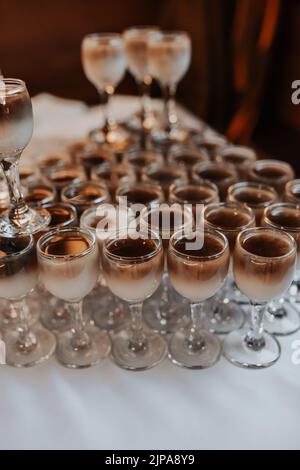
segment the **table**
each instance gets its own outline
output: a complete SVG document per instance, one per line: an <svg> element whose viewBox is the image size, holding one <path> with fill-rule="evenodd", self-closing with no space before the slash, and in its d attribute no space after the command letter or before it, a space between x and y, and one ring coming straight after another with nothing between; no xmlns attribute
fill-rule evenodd
<svg viewBox="0 0 300 470"><path fill-rule="evenodd" d="M184 370L173 365L166 359L161 365L149 371L136 373L120 370L108 359L100 366L84 370L69 370L62 367L53 359L43 365L29 369L17 369L0 365L0 449L265 449L300 449L300 359L300 354L292 346L300 348L300 332L280 340L283 348L281 360L274 366L261 372L235 368L223 358L214 368L201 371ZM83 103L69 102L45 95L40 95L33 99L36 124L33 140L22 159L28 164L38 157L40 152L61 147L66 141L81 137L100 120L98 107L89 109ZM121 96L114 99L113 107L121 119L137 106L137 99ZM197 120L186 112L182 112L183 118L191 125L197 124Z"/></svg>

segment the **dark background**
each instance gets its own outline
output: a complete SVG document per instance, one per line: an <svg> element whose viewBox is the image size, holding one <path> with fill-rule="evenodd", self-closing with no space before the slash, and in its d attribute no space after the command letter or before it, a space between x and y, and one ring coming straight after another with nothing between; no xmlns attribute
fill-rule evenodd
<svg viewBox="0 0 300 470"><path fill-rule="evenodd" d="M87 33L99 31L112 31L121 32L128 26L142 24L156 24L165 29L184 29L190 33L193 43L193 58L190 70L179 86L178 99L191 110L236 142L252 144L268 155L289 161L300 170L298 154L300 147L300 107L291 103L291 82L300 78L300 1L296 0L42 0L0 0L0 68L6 76L23 78L27 82L31 95L45 91L65 97L81 99L91 103L97 102L97 95L95 90L84 77L80 62L80 45L82 37ZM117 90L121 93L137 93L133 79L128 74ZM159 95L159 89L156 85L153 90L154 95Z"/></svg>

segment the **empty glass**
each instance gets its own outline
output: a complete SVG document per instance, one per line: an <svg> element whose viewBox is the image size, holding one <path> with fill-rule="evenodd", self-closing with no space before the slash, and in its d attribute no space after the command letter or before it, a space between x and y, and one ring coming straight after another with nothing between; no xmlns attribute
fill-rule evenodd
<svg viewBox="0 0 300 470"><path fill-rule="evenodd" d="M206 314L205 307L205 301L214 295L221 287L226 277L228 269L230 256L228 242L225 236L217 231L206 230L203 232L194 232L189 236L176 233L171 237L167 256L170 281L178 293L189 300L191 308L191 325L187 328L176 331L169 340L169 356L172 362L182 367L197 369L201 369L213 366L220 359L222 348L220 340L213 334L206 330L205 323Z"/></svg>
<svg viewBox="0 0 300 470"><path fill-rule="evenodd" d="M250 317L250 327L240 329L230 333L225 339L223 349L225 357L236 366L257 369L271 366L279 359L281 350L280 345L275 337L264 331L263 323L265 310L268 302L285 294L293 279L295 270L297 249L295 241L288 233L268 228L261 227L246 229L238 235L233 256L233 267L235 279L237 286L249 299L252 305Z"/></svg>
<svg viewBox="0 0 300 470"><path fill-rule="evenodd" d="M148 53L149 67L151 75L159 81L164 97L164 103L165 123L164 128L157 128L152 131L152 137L154 141L162 142L167 141L183 142L188 136L188 131L180 127L174 101L178 83L186 73L189 67L191 59L191 41L189 35L185 32L175 31L165 32L160 32L149 38L148 45Z"/></svg>
<svg viewBox="0 0 300 470"><path fill-rule="evenodd" d="M151 332L143 328L142 315L143 301L151 296L159 286L163 270L164 258L161 240L157 234L143 230L138 233L134 232L119 232L105 241L103 246L102 261L103 272L107 283L113 293L128 303L131 314L131 325L126 329L121 329L112 335L112 357L117 365L127 370L144 370L153 367L162 361L166 353L166 345L164 340L159 334Z"/></svg>
<svg viewBox="0 0 300 470"><path fill-rule="evenodd" d="M57 297L69 303L69 307L72 313L74 327L59 334L57 338L57 344L56 357L64 366L72 368L83 368L96 365L108 355L110 350L110 341L108 335L90 324L86 325L83 318L82 305L82 300L93 288L97 281L99 273L99 254L95 235L91 231L80 228L71 228L51 231L40 238L37 245L38 259L41 279L47 290Z"/></svg>
<svg viewBox="0 0 300 470"><path fill-rule="evenodd" d="M34 233L46 226L49 222L49 215L44 208L30 208L25 202L21 192L19 172L19 163L22 152L31 140L33 128L33 117L31 100L25 84L22 80L2 78L0 84L0 164L6 179L8 185L10 201L10 207L8 211L2 213L0 221L0 229L2 233L11 236L16 236Z"/></svg>
<svg viewBox="0 0 300 470"><path fill-rule="evenodd" d="M5 330L4 338L6 347L6 363L13 366L20 367L26 367L38 364L49 358L54 352L56 343L54 335L37 323L30 325L28 314L28 309L26 303L26 298L31 291L35 288L38 278L38 272L35 243L32 235L29 235L15 238L7 237L2 234L0 238L0 297L9 300L16 319L15 325L10 328Z"/></svg>

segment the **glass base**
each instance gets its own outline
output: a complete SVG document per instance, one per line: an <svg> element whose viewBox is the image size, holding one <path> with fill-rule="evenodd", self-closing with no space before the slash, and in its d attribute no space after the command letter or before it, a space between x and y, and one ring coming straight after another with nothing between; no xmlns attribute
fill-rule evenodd
<svg viewBox="0 0 300 470"><path fill-rule="evenodd" d="M3 301L0 306L0 329L14 329L19 323L19 319L15 312L11 308L9 301ZM26 303L27 315L28 323L30 326L34 324L39 320L41 307L41 306L34 290L26 299Z"/></svg>
<svg viewBox="0 0 300 470"><path fill-rule="evenodd" d="M146 348L144 350L137 352L132 351L129 346L132 334L131 330L130 329L117 332L112 335L112 357L116 365L124 369L134 371L140 371L152 368L160 363L165 358L167 350L166 347L166 343L163 338L158 334L144 331L147 344Z"/></svg>
<svg viewBox="0 0 300 470"><path fill-rule="evenodd" d="M63 301L63 300L50 296L47 305L44 304L43 309L41 313L41 321L44 326L48 329L55 332L61 332L72 327L73 323L72 315L68 307L68 304Z"/></svg>
<svg viewBox="0 0 300 470"><path fill-rule="evenodd" d="M18 343L19 333L18 331L9 330L5 333L4 338L6 349L6 364L16 367L28 367L40 364L51 357L55 350L56 344L56 340L54 335L37 323L31 329L35 336L37 341L36 345L30 351L22 351Z"/></svg>
<svg viewBox="0 0 300 470"><path fill-rule="evenodd" d="M268 333L283 336L292 334L300 329L300 316L295 306L287 301L284 302L278 302L271 305L266 309L264 320L264 328Z"/></svg>
<svg viewBox="0 0 300 470"><path fill-rule="evenodd" d="M190 308L188 303L181 299L176 303L171 301L170 303L162 303L161 300L154 297L144 302L143 311L143 318L148 327L154 331L162 334L173 333L179 329L187 326L190 321ZM163 310L163 314L161 314L161 310Z"/></svg>
<svg viewBox="0 0 300 470"><path fill-rule="evenodd" d="M115 125L112 130L107 133L105 133L103 129L100 128L91 130L88 135L90 139L100 144L104 144L105 143L112 146L116 150L121 150L128 145L128 142L130 138L129 134L119 125Z"/></svg>
<svg viewBox="0 0 300 470"><path fill-rule="evenodd" d="M47 227L50 221L50 216L48 212L43 208L34 208L36 209L29 208L28 218L28 222L23 225L18 226L12 223L9 216L9 211L4 212L1 216L0 221L0 232L9 237L12 237L25 235L34 234L38 232Z"/></svg>
<svg viewBox="0 0 300 470"><path fill-rule="evenodd" d="M162 125L162 116L160 112L156 110L151 110L147 115L144 121L144 126L142 120L142 115L141 110L135 113L128 117L124 124L127 129L132 132L141 133L145 131L149 131Z"/></svg>
<svg viewBox="0 0 300 470"><path fill-rule="evenodd" d="M274 364L279 359L281 352L281 348L280 344L276 338L269 334L264 332L263 335L265 342L264 347L258 351L250 348L246 345L245 338L249 330L245 328L231 333L224 339L223 350L224 357L230 362L235 365L243 368L260 369L268 367Z"/></svg>
<svg viewBox="0 0 300 470"><path fill-rule="evenodd" d="M108 331L120 328L130 321L129 309L125 303L113 296L106 287L97 286L92 292L92 293L85 298L83 305L84 305L84 309L93 319L96 325L100 328Z"/></svg>
<svg viewBox="0 0 300 470"><path fill-rule="evenodd" d="M58 335L56 354L57 360L66 367L71 368L87 368L98 364L109 355L111 343L108 334L90 325L85 331L88 334L90 342L89 346L75 350L72 345L72 340L74 336L73 330L66 331Z"/></svg>
<svg viewBox="0 0 300 470"><path fill-rule="evenodd" d="M176 365L184 368L195 369L203 369L211 367L217 363L220 358L222 351L222 345L217 336L207 331L202 330L200 333L204 341L204 345L195 351L189 348L188 342L189 330L179 330L170 339L168 347L168 355L171 361Z"/></svg>
<svg viewBox="0 0 300 470"><path fill-rule="evenodd" d="M227 334L240 328L244 325L245 321L245 315L241 307L236 303L232 301L225 302L220 301L216 306L211 300L211 309L207 308L206 310L209 311L207 318L206 326L208 330L217 334Z"/></svg>
<svg viewBox="0 0 300 470"><path fill-rule="evenodd" d="M165 129L161 128L157 128L152 130L151 135L152 140L154 143L163 144L181 143L185 142L188 138L189 137L189 133L188 129L183 128L179 127L175 127L170 130L171 131L166 131Z"/></svg>

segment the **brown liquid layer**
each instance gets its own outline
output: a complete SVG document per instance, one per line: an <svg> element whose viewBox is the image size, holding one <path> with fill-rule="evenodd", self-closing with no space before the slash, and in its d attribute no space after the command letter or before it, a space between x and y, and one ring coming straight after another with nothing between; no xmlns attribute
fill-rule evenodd
<svg viewBox="0 0 300 470"><path fill-rule="evenodd" d="M126 196L128 200L128 202L132 204L136 204L137 203L146 205L160 198L160 194L150 188L149 189L135 188L137 189L132 189L123 192L122 196Z"/></svg>
<svg viewBox="0 0 300 470"><path fill-rule="evenodd" d="M273 223L281 227L287 227L285 228L295 229L300 228L300 210L295 208L276 208L268 212L268 219Z"/></svg>
<svg viewBox="0 0 300 470"><path fill-rule="evenodd" d="M45 254L49 255L58 256L63 256L78 255L82 253L90 247L90 243L88 239L80 235L74 235L70 235L66 237L60 236L58 235L49 242L44 249Z"/></svg>
<svg viewBox="0 0 300 470"><path fill-rule="evenodd" d="M223 158L224 162L229 163L236 165L242 164L248 160L249 159L245 156L236 154L227 154L223 156Z"/></svg>
<svg viewBox="0 0 300 470"><path fill-rule="evenodd" d="M176 179L180 178L180 176L177 172L173 172L168 169L161 169L161 170L150 173L149 176L152 180L158 181L160 183L165 186L166 185L170 184Z"/></svg>
<svg viewBox="0 0 300 470"><path fill-rule="evenodd" d="M258 205L266 203L275 200L275 195L266 190L253 188L243 188L245 189L240 189L234 193L234 195L235 199L243 203L245 203L251 205Z"/></svg>
<svg viewBox="0 0 300 470"><path fill-rule="evenodd" d="M236 209L229 208L223 207L225 208L220 208L213 211L207 215L206 220L212 224L223 229L232 230L239 229L250 223L250 217L245 213Z"/></svg>
<svg viewBox="0 0 300 470"><path fill-rule="evenodd" d="M195 238L190 239L186 238L182 238L175 243L175 249L179 252L185 255L197 257L210 257L221 253L224 248L224 243L215 236L209 234L205 234L202 248L195 250L187 249L187 244L196 242Z"/></svg>
<svg viewBox="0 0 300 470"><path fill-rule="evenodd" d="M280 257L288 254L291 250L291 244L284 238L279 235L270 233L266 233L257 233L254 235L248 237L243 241L242 246L246 251L254 255L263 257L272 258Z"/></svg>
<svg viewBox="0 0 300 470"><path fill-rule="evenodd" d="M194 187L187 187L184 189L175 190L177 191L174 193L176 197L182 201L186 201L189 203L201 203L206 200L209 199L214 196L214 192L209 189L205 188L197 187L192 186Z"/></svg>
<svg viewBox="0 0 300 470"><path fill-rule="evenodd" d="M157 248L157 245L154 240L148 239L138 238L136 239L129 238L125 239L121 239L114 242L109 248L109 252L114 255L119 257L126 258L131 258L142 257L147 256L155 252Z"/></svg>
<svg viewBox="0 0 300 470"><path fill-rule="evenodd" d="M44 201L44 200L48 200L53 196L53 192L49 189L41 187L38 187L31 189L25 198L25 201L30 204L31 203L40 203Z"/></svg>
<svg viewBox="0 0 300 470"><path fill-rule="evenodd" d="M260 176L269 179L278 179L286 175L289 175L289 172L285 171L283 168L275 166L269 166L255 169L255 173Z"/></svg>
<svg viewBox="0 0 300 470"><path fill-rule="evenodd" d="M194 153L185 153L183 154L179 154L174 157L174 160L187 166L192 166L196 164L197 162L206 159L198 155L192 154Z"/></svg>
<svg viewBox="0 0 300 470"><path fill-rule="evenodd" d="M213 182L220 182L224 180L233 176L233 174L225 169L217 168L213 168L215 169L208 169L199 171L198 173L202 178L207 179Z"/></svg>

